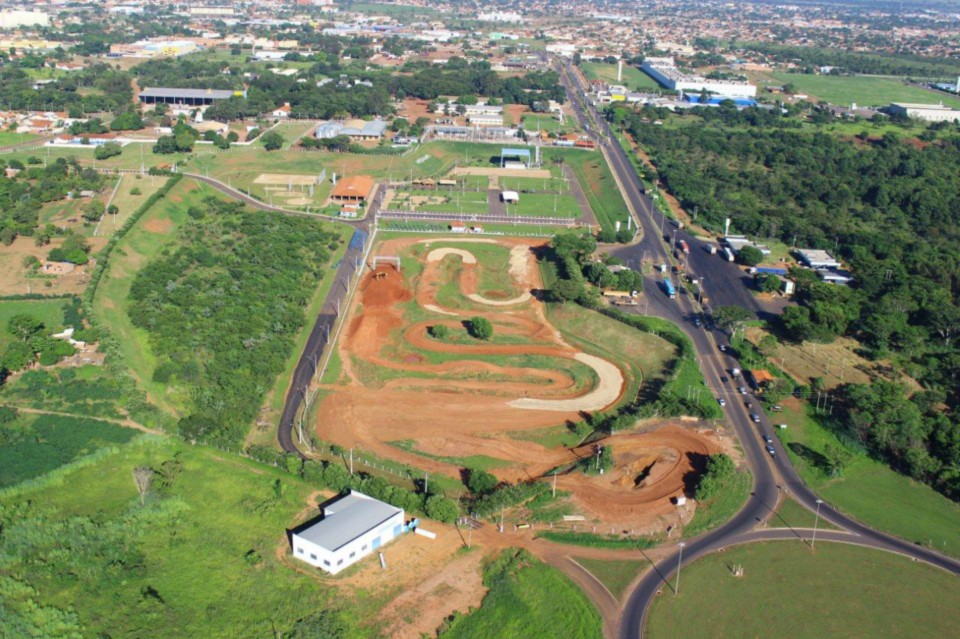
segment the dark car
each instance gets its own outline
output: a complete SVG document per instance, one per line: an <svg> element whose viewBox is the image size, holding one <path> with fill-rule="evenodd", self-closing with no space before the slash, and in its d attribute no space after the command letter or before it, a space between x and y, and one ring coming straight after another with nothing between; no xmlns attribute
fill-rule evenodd
<svg viewBox="0 0 960 639"><path fill-rule="evenodd" d="M718 347L721 353L722 352L726 352L727 348L724 344L720 344Z"/></svg>
<svg viewBox="0 0 960 639"><path fill-rule="evenodd" d="M768 444L772 444L773 442L773 438L768 435L763 435L763 440Z"/></svg>
<svg viewBox="0 0 960 639"><path fill-rule="evenodd" d="M754 423L760 423L760 417L758 414L754 413L750 415L751 419Z"/></svg>
<svg viewBox="0 0 960 639"><path fill-rule="evenodd" d="M726 383L730 380L729 379L727 376L721 376L720 378L721 382Z"/></svg>
<svg viewBox="0 0 960 639"><path fill-rule="evenodd" d="M774 448L772 446L768 445L767 447L766 445L766 450L771 456L775 456L776 453Z"/></svg>

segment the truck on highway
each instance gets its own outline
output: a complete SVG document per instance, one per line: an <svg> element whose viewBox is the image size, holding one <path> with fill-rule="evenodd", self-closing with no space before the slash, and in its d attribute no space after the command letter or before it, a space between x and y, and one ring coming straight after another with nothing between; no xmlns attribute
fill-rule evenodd
<svg viewBox="0 0 960 639"><path fill-rule="evenodd" d="M729 262L735 262L735 256L732 250L728 247L723 247L723 255L725 259Z"/></svg>
<svg viewBox="0 0 960 639"><path fill-rule="evenodd" d="M677 294L676 288L670 278L664 278L663 283L664 289L670 299L675 299Z"/></svg>
<svg viewBox="0 0 960 639"><path fill-rule="evenodd" d="M682 252L686 254L690 254L690 247L686 241L681 239L677 243L677 245Z"/></svg>
<svg viewBox="0 0 960 639"><path fill-rule="evenodd" d="M783 267L756 266L749 269L749 273L753 275L770 274L780 276L786 276L788 273L788 269Z"/></svg>

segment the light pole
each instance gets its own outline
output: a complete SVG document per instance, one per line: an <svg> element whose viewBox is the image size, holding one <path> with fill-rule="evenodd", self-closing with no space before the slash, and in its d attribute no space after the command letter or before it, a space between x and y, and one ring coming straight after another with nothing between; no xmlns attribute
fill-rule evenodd
<svg viewBox="0 0 960 639"><path fill-rule="evenodd" d="M680 551L679 551L677 576L675 588L675 596L679 594L680 574L681 569L682 565L682 553L686 543L681 541L679 544Z"/></svg>
<svg viewBox="0 0 960 639"><path fill-rule="evenodd" d="M816 537L817 527L819 516L820 507L823 502L822 498L816 500L817 507L812 539L811 544L811 550L815 549L815 543Z"/></svg>

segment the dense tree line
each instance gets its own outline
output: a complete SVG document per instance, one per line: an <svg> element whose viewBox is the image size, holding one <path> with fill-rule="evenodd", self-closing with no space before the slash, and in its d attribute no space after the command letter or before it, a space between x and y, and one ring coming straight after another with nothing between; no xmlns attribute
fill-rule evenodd
<svg viewBox="0 0 960 639"><path fill-rule="evenodd" d="M713 231L722 229L724 217L732 217L734 231L762 237L773 237L798 246L835 250L850 266L856 279L851 288L825 284L810 270L794 269L799 306L787 308L779 326L786 338L827 342L841 334L860 339L868 356L892 359L903 371L943 397L942 416L920 429L911 428L901 441L885 437L866 442L895 465L925 479L956 497L958 491L945 485L960 466L960 455L944 451L943 439L952 437L960 393L958 337L960 333L960 228L956 222L960 203L960 137L946 129L929 141L906 140L891 132L878 139L862 136L850 140L821 132L751 124L748 115L716 108L712 126L704 127L698 117L686 125L668 128L652 125L643 114L627 116L625 125L643 147L649 150L661 180L688 210L698 210L698 220ZM941 465L934 471L926 464L931 458Z"/></svg>
<svg viewBox="0 0 960 639"><path fill-rule="evenodd" d="M189 440L210 442L234 448L242 441L266 393L281 370L293 346L293 338L305 322L304 309L340 239L338 234L315 221L244 210L240 205L209 198L201 208L192 207L175 249L167 252L138 272L130 292L129 315L134 324L148 332L151 348L160 361L153 374L156 381L172 384L190 392L188 414L179 423L180 433Z"/></svg>

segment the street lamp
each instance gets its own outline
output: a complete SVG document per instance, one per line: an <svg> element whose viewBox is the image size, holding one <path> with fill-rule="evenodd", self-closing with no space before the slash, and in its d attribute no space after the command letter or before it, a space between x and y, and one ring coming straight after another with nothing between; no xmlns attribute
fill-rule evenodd
<svg viewBox="0 0 960 639"><path fill-rule="evenodd" d="M685 546L685 542L681 541L679 544L679 548L678 567L676 583L675 588L675 596L679 594L680 575L680 571L682 566L682 553Z"/></svg>
<svg viewBox="0 0 960 639"><path fill-rule="evenodd" d="M811 550L815 549L815 543L816 537L817 527L819 516L820 507L823 502L822 498L816 500L817 507L812 539L811 544Z"/></svg>

